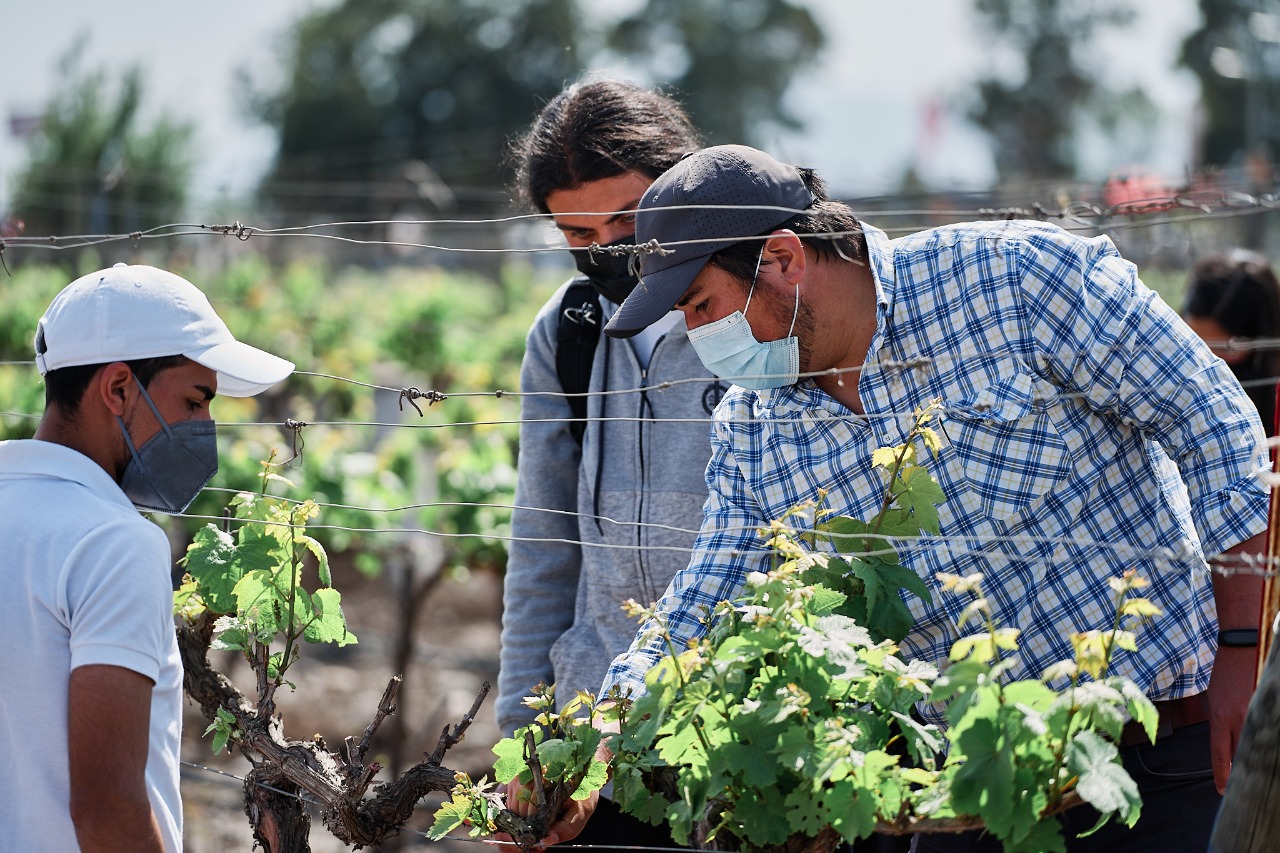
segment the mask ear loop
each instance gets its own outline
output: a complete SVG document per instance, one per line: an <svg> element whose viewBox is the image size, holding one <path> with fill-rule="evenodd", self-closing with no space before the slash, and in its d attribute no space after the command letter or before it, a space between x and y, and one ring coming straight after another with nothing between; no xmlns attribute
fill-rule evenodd
<svg viewBox="0 0 1280 853"><path fill-rule="evenodd" d="M144 400L155 416L168 438L172 439L172 431L170 426L161 414L140 381L134 376L136 382ZM145 464L138 453L136 447L122 418L116 415L117 422L133 460L145 474L146 470Z"/></svg>
<svg viewBox="0 0 1280 853"><path fill-rule="evenodd" d="M137 384L142 397L155 416L165 433L167 437L172 438L172 431L170 426L164 418L140 381L134 375L134 379Z"/></svg>
<svg viewBox="0 0 1280 853"><path fill-rule="evenodd" d="M789 338L793 336L795 324L798 317L799 291L799 282L797 281L795 288L795 303L793 311L793 316L787 337Z"/></svg>
<svg viewBox="0 0 1280 853"><path fill-rule="evenodd" d="M757 283L759 270L761 266L765 244L762 243L761 249L753 277L751 288L749 292L746 304L743 310L744 319L747 314L756 283ZM797 282L795 288L795 302L793 310L793 316L787 337L792 337L798 316L799 294L799 282Z"/></svg>

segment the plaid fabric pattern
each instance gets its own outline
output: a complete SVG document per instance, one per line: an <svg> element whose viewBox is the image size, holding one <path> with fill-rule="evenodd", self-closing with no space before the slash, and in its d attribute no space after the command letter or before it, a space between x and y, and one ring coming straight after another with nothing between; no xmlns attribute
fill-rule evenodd
<svg viewBox="0 0 1280 853"><path fill-rule="evenodd" d="M903 561L931 585L933 601L908 601L917 624L902 646L907 657L941 662L962 632L956 620L969 599L940 593L935 573L985 574L984 590L1002 626L1022 628L1020 658L1012 677L1037 677L1051 664L1070 657L1069 632L1110 626L1115 607L1106 579L1133 568L1152 582L1147 595L1165 612L1140 634L1140 654L1122 653L1115 666L1158 700L1205 690L1216 645L1216 618L1205 554L1214 555L1265 529L1269 493L1253 474L1268 464L1260 419L1231 373L1150 289L1106 237L1082 238L1038 222L963 223L890 241L880 230L864 225L877 293L877 329L859 382L866 417L855 416L810 381L761 393L733 387L715 414L704 520L689 567L677 575L658 606L678 643L702 635L707 608L740 592L746 573L767 565L760 527L827 489L827 505L841 514L867 519L880 508L884 480L869 464L874 449L904 442L915 409L941 399L943 451L924 463L943 488L942 536L897 543ZM635 645L615 662L604 684L642 690L643 674L664 650L644 625ZM939 709L921 709L936 723Z"/></svg>

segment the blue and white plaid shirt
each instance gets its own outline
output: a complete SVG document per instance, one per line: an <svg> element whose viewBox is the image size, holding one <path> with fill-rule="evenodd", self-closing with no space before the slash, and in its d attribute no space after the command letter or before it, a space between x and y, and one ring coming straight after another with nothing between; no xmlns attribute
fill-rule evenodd
<svg viewBox="0 0 1280 853"><path fill-rule="evenodd" d="M970 598L940 592L935 574L980 572L1000 626L1022 628L1016 678L1039 677L1049 665L1071 657L1070 632L1110 627L1116 607L1106 579L1133 568L1152 583L1144 592L1164 613L1139 635L1139 654L1121 653L1112 671L1130 677L1154 699L1175 698L1206 689L1216 642L1216 619L1206 559L1266 529L1269 493L1254 475L1268 464L1260 418L1232 374L1150 289L1106 237L1082 238L1038 221L951 225L891 241L880 230L864 225L877 298L877 326L858 388L866 416L855 415L809 381L767 392L732 388L715 413L704 520L689 566L676 576L658 605L678 645L703 633L706 609L741 592L746 573L768 567L760 527L827 489L826 506L844 515L867 520L880 509L885 481L870 463L874 449L904 442L916 408L940 398L945 407L940 458L920 457L947 495L939 510L943 535L897 545L902 560L932 587L932 604L907 596L917 624L902 644L906 657L942 663L960 633L956 620ZM616 659L603 685L643 690L643 675L665 650L655 639ZM923 709L937 723L937 709Z"/></svg>

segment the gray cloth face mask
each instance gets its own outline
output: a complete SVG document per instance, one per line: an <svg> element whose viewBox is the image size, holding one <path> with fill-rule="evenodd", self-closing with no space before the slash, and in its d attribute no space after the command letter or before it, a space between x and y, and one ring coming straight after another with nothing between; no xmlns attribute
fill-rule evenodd
<svg viewBox="0 0 1280 853"><path fill-rule="evenodd" d="M143 398L163 428L140 448L136 449L121 416L116 419L132 457L121 478L120 486L135 507L142 511L181 514L218 471L216 424L212 421L188 421L172 424L167 423L143 386L138 382Z"/></svg>

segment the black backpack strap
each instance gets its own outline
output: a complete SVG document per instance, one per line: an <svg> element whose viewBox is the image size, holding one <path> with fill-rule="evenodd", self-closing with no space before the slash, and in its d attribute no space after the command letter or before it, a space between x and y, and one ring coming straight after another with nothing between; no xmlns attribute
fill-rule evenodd
<svg viewBox="0 0 1280 853"><path fill-rule="evenodd" d="M556 371L574 419L569 423L570 431L581 447L586 426L587 398L583 395L588 390L594 354L599 340L603 317L598 292L586 277L580 277L573 280L565 291L559 310L556 361Z"/></svg>

